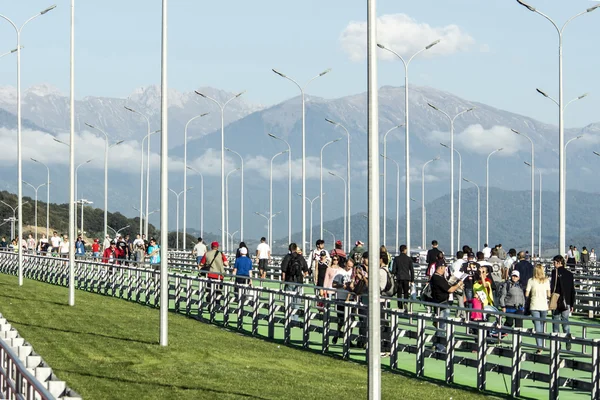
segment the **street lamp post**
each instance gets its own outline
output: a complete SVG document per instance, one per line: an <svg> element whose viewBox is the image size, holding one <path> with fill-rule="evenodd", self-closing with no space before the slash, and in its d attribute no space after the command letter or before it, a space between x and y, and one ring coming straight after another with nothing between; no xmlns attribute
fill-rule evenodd
<svg viewBox="0 0 600 400"><path fill-rule="evenodd" d="M390 132L403 126L402 124L393 127L388 130L383 136L383 199L383 242L384 246L387 246L386 237L387 239L387 136ZM396 237L398 234L398 225L396 228ZM395 249L398 251L398 248Z"/></svg>
<svg viewBox="0 0 600 400"><path fill-rule="evenodd" d="M151 136L150 127L150 121L148 116L138 111L126 106L124 106L125 109L133 113L137 114L141 116L146 120L147 124L147 159L146 182L146 200L145 209L146 215L148 215L149 209L149 188L150 180L149 176L150 172L150 134ZM144 231L146 238L148 235L148 219L145 220Z"/></svg>
<svg viewBox="0 0 600 400"><path fill-rule="evenodd" d="M512 128L511 131L517 134L526 138L530 142L531 146L531 250L532 258L535 253L535 154L534 143L532 139L528 136Z"/></svg>
<svg viewBox="0 0 600 400"><path fill-rule="evenodd" d="M37 245L38 239L38 220L37 216L38 194L39 187L46 186L46 183L43 183L37 186L37 187L28 182L24 181L22 182L29 186L34 190L35 194L34 218L35 232L35 240Z"/></svg>
<svg viewBox="0 0 600 400"><path fill-rule="evenodd" d="M382 154L381 156L385 159L389 159L390 161L394 162L397 168L396 181L396 214L395 239L395 251L399 253L399 234L398 236L399 228L399 198L400 176L400 167L399 163L395 160L388 157ZM385 187L385 181L384 184ZM385 227L384 230L385 233ZM385 222L385 217L384 220Z"/></svg>
<svg viewBox="0 0 600 400"><path fill-rule="evenodd" d="M192 187L191 187L178 192L174 191L174 190L169 188L169 191L173 193L176 197L176 249L178 252L179 248L179 201L180 195L181 195L188 191L192 189ZM185 235L183 238L183 242L185 243ZM184 246L184 251L185 249L185 244Z"/></svg>
<svg viewBox="0 0 600 400"><path fill-rule="evenodd" d="M278 75L294 83L299 89L301 93L302 111L302 140L301 169L302 191L302 197L306 198L306 134L305 127L306 129L305 118L305 90L311 82L317 78L329 73L331 70L330 68L309 79L303 87L297 81L282 73L274 69L271 70ZM305 203L302 201L302 247L306 247L306 210Z"/></svg>
<svg viewBox="0 0 600 400"><path fill-rule="evenodd" d="M108 225L107 228L113 231L115 235L115 237L118 237L118 234L122 231L130 227L130 225L128 225L116 230Z"/></svg>
<svg viewBox="0 0 600 400"><path fill-rule="evenodd" d="M199 118L202 118L210 113L204 113L199 115L195 116L188 120L185 126L184 133L184 166L183 183L183 187L186 188L187 186L187 149L188 133L187 135L188 127L191 122ZM187 215L187 191L184 191L183 196L183 249L186 249Z"/></svg>
<svg viewBox="0 0 600 400"><path fill-rule="evenodd" d="M350 135L348 130L341 124L326 118L326 121L334 125L343 128L347 135L347 181L348 189L347 193L348 201L347 199L348 215L348 233L347 240L346 244L347 252L350 252L351 246L350 248L351 236L351 190L350 167Z"/></svg>
<svg viewBox="0 0 600 400"><path fill-rule="evenodd" d="M207 95L197 91L195 91L196 94L204 98L213 102L220 108L221 118L221 204L225 204L226 201L225 196L225 155L224 132L224 110L228 103L244 94L245 91L240 92L229 99L226 102L222 103L215 99ZM221 206L221 231L222 237L221 239L222 243L225 243L225 221L226 223L225 209Z"/></svg>
<svg viewBox="0 0 600 400"><path fill-rule="evenodd" d="M540 258L541 256L541 252L542 246L541 248L542 234L542 179L542 173L541 169L538 168L539 180L539 208L538 213L539 211L538 220L538 254ZM533 169L533 168L531 164L527 162L523 163L527 165Z"/></svg>
<svg viewBox="0 0 600 400"><path fill-rule="evenodd" d="M459 158L459 166L458 189L458 199L457 222L457 248L460 249L461 247L461 215L462 193L462 157L459 151L454 147L454 153L455 151ZM443 143L439 144L446 148L450 150L450 147Z"/></svg>
<svg viewBox="0 0 600 400"><path fill-rule="evenodd" d="M241 154L229 148L225 148L225 150L230 152L236 155L240 158L241 166L241 173L240 194L240 239L244 241L244 162L243 158Z"/></svg>
<svg viewBox="0 0 600 400"><path fill-rule="evenodd" d="M395 51L379 43L376 45L381 49L386 50L393 54L402 61L405 71L405 147L405 151L406 195L405 201L406 205L406 244L408 249L411 249L410 222L410 158L409 135L409 103L408 80L408 68L410 63L416 56L424 51L428 50L440 42L440 40L438 39L420 50L410 57L407 61Z"/></svg>
<svg viewBox="0 0 600 400"><path fill-rule="evenodd" d="M338 141L342 138L338 138L328 142L323 145L320 151L320 189L319 193L322 194L323 192L323 154L325 147ZM323 239L323 230L324 232L323 223L323 195L320 198L320 239Z"/></svg>
<svg viewBox="0 0 600 400"><path fill-rule="evenodd" d="M101 129L90 124L86 122L85 125L102 133L105 137L104 165L104 238L107 234L107 229L106 227L108 222L107 218L108 200L108 149L111 147L116 146L124 142L123 140L117 142L113 144L109 145L109 139L108 134Z"/></svg>
<svg viewBox="0 0 600 400"><path fill-rule="evenodd" d="M464 181L473 184L477 189L477 248L481 250L480 236L481 238L480 231L480 187L474 182L466 178L463 178Z"/></svg>
<svg viewBox="0 0 600 400"><path fill-rule="evenodd" d="M327 229L323 229L323 231L331 235L332 237L332 243L336 244L335 243L336 239L334 234L328 230Z"/></svg>
<svg viewBox="0 0 600 400"><path fill-rule="evenodd" d="M272 215L273 211L272 209L273 207L273 163L275 159L275 158L288 152L288 149L283 151L276 154L271 158L270 165L270 177L269 200L269 215ZM269 246L272 250L272 239L273 238L269 237ZM269 231L272 231L272 227L270 224L269 229ZM272 224L272 220L270 220L269 223Z"/></svg>
<svg viewBox="0 0 600 400"><path fill-rule="evenodd" d="M475 109L473 107L469 108L457 113L453 118L446 112L440 109L434 105L430 103L428 103L429 106L443 115L449 120L450 124L450 186L450 239L451 255L454 256L455 255L454 238L454 121L460 116Z"/></svg>
<svg viewBox="0 0 600 400"><path fill-rule="evenodd" d="M86 205L93 204L93 202L83 198L79 200L79 203L81 203L81 234L83 237L84 233L84 206Z"/></svg>
<svg viewBox="0 0 600 400"><path fill-rule="evenodd" d="M271 224L271 220L276 216L282 212L280 211L268 217L267 216L263 214L258 212L255 212L253 213L265 219L267 223L267 235L270 242L272 234L270 230Z"/></svg>
<svg viewBox="0 0 600 400"><path fill-rule="evenodd" d="M291 148L290 144L285 140L270 133L269 132L268 136L275 139L283 142L287 145L288 149L288 244L292 242L292 208L291 206L292 202L292 194L291 190L292 186L292 177L291 173L292 169Z"/></svg>
<svg viewBox="0 0 600 400"><path fill-rule="evenodd" d="M347 187L346 180L342 177L330 171L329 170L329 174L340 179L344 184L344 233L343 238L344 236L344 242L348 241L346 236L347 232L347 226L346 226L348 218L347 217L347 203L346 205L347 199Z"/></svg>
<svg viewBox="0 0 600 400"><path fill-rule="evenodd" d="M75 196L74 200L76 206L78 199L78 172L79 168L85 165L90 163L94 159L90 159L80 164L75 168L74 192ZM75 234L77 230L76 222L75 220ZM75 210L75 215L77 215L77 207Z"/></svg>
<svg viewBox="0 0 600 400"><path fill-rule="evenodd" d="M228 184L229 176L233 173L239 170L240 170L240 168L236 168L232 170L226 175L225 184L226 193L225 196L225 201L226 223L226 232L229 232L229 188ZM227 242L226 244L226 251L227 251L231 250L227 248Z"/></svg>
<svg viewBox="0 0 600 400"><path fill-rule="evenodd" d="M559 254L564 254L566 249L566 205L565 178L564 180L565 168L564 139L564 119L563 94L563 54L562 47L564 30L568 24L576 18L580 16L593 11L600 7L599 3L574 16L567 20L561 28L548 16L522 0L516 0L519 4L525 7L529 10L540 15L550 22L555 28L558 34L558 60L559 82L559 97L557 102L559 109L559 202L559 246L558 250Z"/></svg>
<svg viewBox="0 0 600 400"><path fill-rule="evenodd" d="M21 100L21 33L24 27L32 20L54 9L57 5L53 5L27 19L19 28L14 22L0 13L0 17L10 23L15 30L17 42L16 50L17 56L17 72L16 76L17 82L17 96L16 100L17 106L17 169L18 173L17 182L18 192L17 196L18 204L18 228L19 236L22 236L22 161L22 123ZM18 278L19 286L23 286L23 254L22 247L19 241L18 252Z"/></svg>
<svg viewBox="0 0 600 400"><path fill-rule="evenodd" d="M310 250L312 253L313 249L313 205L316 200L322 196L320 195L315 197L312 199L306 198L304 199L310 203L310 240L309 238L310 244ZM302 196L299 192L297 195L301 197Z"/></svg>
<svg viewBox="0 0 600 400"><path fill-rule="evenodd" d="M583 137L583 135L579 135L573 138L572 138L566 142L564 148L564 153L566 157L567 152L567 148L570 143ZM564 185L565 191L566 189L566 183L567 185L566 178L567 173L566 168L566 162L565 162L564 181L565 179Z"/></svg>
<svg viewBox="0 0 600 400"><path fill-rule="evenodd" d="M489 162L490 158L493 154L502 150L504 149L500 148L499 148L489 153L486 160L486 238L485 243L489 243L489 194L490 190L489 183ZM480 246L477 250L481 250Z"/></svg>
<svg viewBox="0 0 600 400"><path fill-rule="evenodd" d="M15 236L15 222L17 219L17 212L20 207L19 206L15 207L13 207L7 203L1 200L0 201L0 202L8 207L13 211L13 216L11 220L10 218L11 224L11 237L12 239L16 238L18 241L18 246L21 247L21 238ZM27 202L23 202L22 205L29 203ZM22 237L21 233L20 236Z"/></svg>
<svg viewBox="0 0 600 400"><path fill-rule="evenodd" d="M422 177L421 175L422 183L422 222L422 248L425 249L426 247L426 224L425 217L426 219L425 204L425 167L430 163L439 160L440 157L436 157L424 163L422 167Z"/></svg>
<svg viewBox="0 0 600 400"><path fill-rule="evenodd" d="M151 215L155 213L160 211L160 209L157 209L150 212L149 211L149 215ZM131 207L136 211L140 212L140 209L134 206ZM145 214L142 209L142 214L144 218L147 218L146 214Z"/></svg>
<svg viewBox="0 0 600 400"><path fill-rule="evenodd" d="M50 171L48 166L42 162L37 160L38 159L31 158L32 162L38 163L46 167L47 171L47 178L46 187L47 193L46 214L46 232L47 238L50 238L49 221L50 196Z"/></svg>
<svg viewBox="0 0 600 400"><path fill-rule="evenodd" d="M157 131L150 132L146 135L144 137L141 142L141 153L140 176L140 224L139 231L140 235L145 234L143 227L143 217L142 213L143 207L143 198L144 181L143 183L144 173L143 169L144 163L144 140L150 140L150 136L155 133L160 132L160 130L155 130ZM148 216L147 209L145 215ZM148 158L148 164L149 162L149 156Z"/></svg>
<svg viewBox="0 0 600 400"><path fill-rule="evenodd" d="M199 171L191 166L187 166L187 170L188 169L195 172L200 175L201 181L201 187L200 208L200 237L204 237L204 228L203 230L204 224L204 187L203 174Z"/></svg>

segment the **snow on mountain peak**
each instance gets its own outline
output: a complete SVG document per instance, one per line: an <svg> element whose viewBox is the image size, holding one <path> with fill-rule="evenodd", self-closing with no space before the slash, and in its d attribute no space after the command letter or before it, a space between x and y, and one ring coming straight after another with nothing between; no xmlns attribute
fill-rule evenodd
<svg viewBox="0 0 600 400"><path fill-rule="evenodd" d="M62 92L57 88L48 84L45 83L41 84L35 85L25 90L25 95L34 95L39 97L43 97L52 95L57 96L63 96Z"/></svg>

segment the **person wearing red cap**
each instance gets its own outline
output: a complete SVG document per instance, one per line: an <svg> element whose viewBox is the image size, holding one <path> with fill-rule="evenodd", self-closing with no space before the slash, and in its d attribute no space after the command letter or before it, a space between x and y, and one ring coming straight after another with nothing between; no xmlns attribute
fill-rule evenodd
<svg viewBox="0 0 600 400"><path fill-rule="evenodd" d="M347 256L343 249L343 245L341 241L338 239L335 243L335 248L330 252L330 256L332 257L334 256L338 256L339 258L339 263L341 267L344 267L347 259Z"/></svg>
<svg viewBox="0 0 600 400"><path fill-rule="evenodd" d="M205 253L200 262L200 269L205 270L209 272L209 277L213 276L217 279L221 279L225 272L224 267L229 265L228 260L226 256L223 252L219 251L219 243L214 240L211 244L211 250Z"/></svg>

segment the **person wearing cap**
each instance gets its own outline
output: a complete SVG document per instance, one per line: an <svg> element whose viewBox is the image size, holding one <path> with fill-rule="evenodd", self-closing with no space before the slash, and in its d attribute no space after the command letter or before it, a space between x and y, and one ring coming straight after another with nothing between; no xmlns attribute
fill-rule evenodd
<svg viewBox="0 0 600 400"><path fill-rule="evenodd" d="M326 252L327 263L331 265L331 258L328 252L324 249L325 245L325 241L321 239L318 239L315 243L315 247L311 253L310 266L312 270L314 266L321 258L321 252L324 251Z"/></svg>
<svg viewBox="0 0 600 400"><path fill-rule="evenodd" d="M96 237L92 245L92 254L94 258L95 259L99 258L100 254L100 246L99 241Z"/></svg>
<svg viewBox="0 0 600 400"><path fill-rule="evenodd" d="M252 269L252 260L247 257L248 249L242 246L239 250L241 256L236 258L233 269L233 275L237 275L235 279L236 284L241 284L246 285L250 283L250 273Z"/></svg>
<svg viewBox="0 0 600 400"><path fill-rule="evenodd" d="M108 248L103 251L102 262L105 263L111 264L115 264L117 259L117 254L116 243L113 241L111 241Z"/></svg>
<svg viewBox="0 0 600 400"><path fill-rule="evenodd" d="M347 259L347 255L343 249L343 245L341 241L337 240L335 243L335 246L334 248L330 253L331 258L335 255L339 256L340 266L344 266Z"/></svg>
<svg viewBox="0 0 600 400"><path fill-rule="evenodd" d="M142 263L144 260L145 247L146 248L144 241L142 239L140 234L137 234L132 246L133 248L134 260L138 263Z"/></svg>
<svg viewBox="0 0 600 400"><path fill-rule="evenodd" d="M111 242L110 237L107 233L103 242L103 251L104 251L108 248L110 248Z"/></svg>
<svg viewBox="0 0 600 400"><path fill-rule="evenodd" d="M314 282L317 287L322 288L319 291L319 295L324 298L325 293L323 289L324 285L325 278L329 264L327 258L327 252L323 249L320 254L320 259L314 263L314 270L316 273L313 277Z"/></svg>
<svg viewBox="0 0 600 400"><path fill-rule="evenodd" d="M349 258L353 259L356 263L359 263L362 257L362 252L363 254L365 250L363 241L357 240L354 247L349 254Z"/></svg>
<svg viewBox="0 0 600 400"><path fill-rule="evenodd" d="M509 248L508 254L504 261L504 267L510 270L512 270L514 265L517 263L517 256L516 258L517 253L515 249L511 248L510 250Z"/></svg>
<svg viewBox="0 0 600 400"><path fill-rule="evenodd" d="M228 260L226 255L219 250L219 243L214 240L211 244L211 250L205 253L200 262L200 268L209 271L209 275L213 274L223 276L225 272L224 267L229 265Z"/></svg>
<svg viewBox="0 0 600 400"><path fill-rule="evenodd" d="M510 314L523 315L525 308L525 299L523 286L520 283L520 272L514 269L511 273L510 279L500 286L498 300L498 304L502 312ZM506 317L505 325L509 327L513 327L513 318ZM520 328L523 327L523 319L516 319L515 326Z"/></svg>
<svg viewBox="0 0 600 400"><path fill-rule="evenodd" d="M203 239L202 237L198 237L198 239L197 244L194 246L192 254L196 257L196 264L199 265L201 261L207 250L207 246L203 243Z"/></svg>
<svg viewBox="0 0 600 400"><path fill-rule="evenodd" d="M256 252L255 259L258 264L259 271L261 280L266 278L266 273L268 266L269 261L270 263L271 257L271 250L269 246L266 242L266 237L261 237L259 245L257 247Z"/></svg>

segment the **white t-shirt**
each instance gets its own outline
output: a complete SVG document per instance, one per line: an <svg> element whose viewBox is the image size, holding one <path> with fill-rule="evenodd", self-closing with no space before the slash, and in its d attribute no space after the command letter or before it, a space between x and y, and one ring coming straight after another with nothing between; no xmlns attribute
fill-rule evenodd
<svg viewBox="0 0 600 400"><path fill-rule="evenodd" d="M205 244L201 242L195 245L193 251L197 258L198 257L202 257L205 255L207 248Z"/></svg>
<svg viewBox="0 0 600 400"><path fill-rule="evenodd" d="M270 249L268 244L263 242L264 243L260 243L257 247L258 257L260 259L268 259L269 257L269 255Z"/></svg>
<svg viewBox="0 0 600 400"><path fill-rule="evenodd" d="M60 245L60 253L63 254L64 254L69 252L69 242L61 242Z"/></svg>
<svg viewBox="0 0 600 400"><path fill-rule="evenodd" d="M52 247L57 248L59 247L62 242L62 239L58 236L52 236L50 240L51 240Z"/></svg>
<svg viewBox="0 0 600 400"><path fill-rule="evenodd" d="M491 257L491 250L493 250L489 247L484 247L482 251L484 255L484 259L487 259Z"/></svg>
<svg viewBox="0 0 600 400"><path fill-rule="evenodd" d="M347 270L340 268L338 274L334 277L333 282L335 282L341 286L345 284L350 282L352 277L352 270ZM337 296L336 296L338 300L346 300L347 296L349 292L345 290L337 289L336 287L337 291Z"/></svg>
<svg viewBox="0 0 600 400"><path fill-rule="evenodd" d="M550 281L548 278L543 284L533 278L529 280L526 289L529 292L531 300L530 307L531 310L542 311L548 311L548 305L547 292L551 290L550 285Z"/></svg>
<svg viewBox="0 0 600 400"><path fill-rule="evenodd" d="M145 245L143 240L140 238L136 238L133 243L133 249L136 250L140 249L143 250L145 249Z"/></svg>

